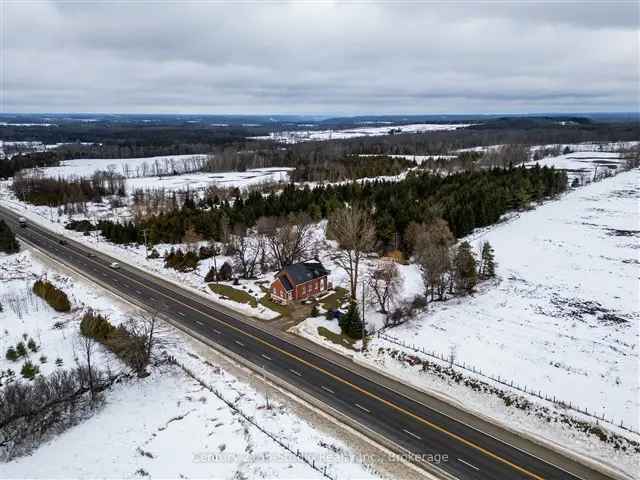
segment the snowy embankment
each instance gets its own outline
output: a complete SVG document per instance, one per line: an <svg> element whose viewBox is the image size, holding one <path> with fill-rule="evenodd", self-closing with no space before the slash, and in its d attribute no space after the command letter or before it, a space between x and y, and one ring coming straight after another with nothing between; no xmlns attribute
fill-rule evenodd
<svg viewBox="0 0 640 480"><path fill-rule="evenodd" d="M436 352L484 372L575 405L637 431L640 405L639 337L640 317L637 300L639 231L638 210L640 171L632 170L569 192L557 201L550 201L533 210L514 215L504 222L470 235L467 239L475 246L488 239L495 248L499 277L495 284L484 284L475 295L429 305L428 311L385 333L409 344ZM400 351L427 360L431 358L380 338L372 338L366 354L331 343L317 332L318 326L333 327L335 322L315 317L294 328L297 333L423 389L443 395L451 401L507 424L517 431L526 431L608 463L616 461L630 473L640 466L637 455L616 451L593 436L573 430L562 423L551 423L514 407L507 407L503 399L419 370L395 358ZM400 267L405 280L402 291L422 289L422 279L407 267ZM525 398L548 409L556 419L561 410L551 404L523 394ZM640 436L604 422L606 427L637 442ZM595 419L567 409L566 414L594 424ZM380 318L367 310L367 322L379 326Z"/></svg>
<svg viewBox="0 0 640 480"><path fill-rule="evenodd" d="M248 382L220 367L220 358L163 322L158 330L162 351L158 358L172 357L189 369L195 378L172 364L159 364L151 368L151 375L143 379L133 378L117 383L104 393L105 403L92 416L58 435L49 438L30 455L17 458L1 466L4 476L12 478L43 476L50 478L77 478L150 476L171 477L304 478L322 478L321 474L285 449L284 445L314 461L317 466L337 478L378 478L374 469L356 461L329 462L327 458L355 459L357 454L351 447L314 427L291 410L275 390L260 393ZM111 323L118 324L135 315L135 309L85 281L61 272L57 265L26 252L10 256L0 255L0 300L4 308L0 314L2 355L0 370L11 369L18 372L25 359L11 361L4 358L4 352L11 346L27 338L36 340L37 352L29 351L28 359L39 366L41 374L48 375L58 369L73 368L82 356L78 351L79 323L82 313L89 307L109 316ZM34 280L44 274L71 297L72 309L70 313L57 313L29 291ZM94 366L118 371L126 368L109 352L99 347L94 358Z"/></svg>

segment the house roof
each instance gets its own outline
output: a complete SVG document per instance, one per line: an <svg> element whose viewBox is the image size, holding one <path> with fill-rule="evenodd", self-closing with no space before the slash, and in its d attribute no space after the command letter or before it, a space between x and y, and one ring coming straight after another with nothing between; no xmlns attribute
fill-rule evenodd
<svg viewBox="0 0 640 480"><path fill-rule="evenodd" d="M307 282L316 278L327 276L329 272L324 267L320 262L305 262L304 263L300 263L289 265L282 269L278 274L278 276L287 290L292 290L294 285L298 285ZM295 284L291 286L290 280ZM286 276L282 274L286 272Z"/></svg>

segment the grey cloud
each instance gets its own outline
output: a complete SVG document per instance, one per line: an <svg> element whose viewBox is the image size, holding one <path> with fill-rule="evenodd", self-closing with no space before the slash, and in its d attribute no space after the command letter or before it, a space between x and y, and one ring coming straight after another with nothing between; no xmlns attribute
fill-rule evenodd
<svg viewBox="0 0 640 480"><path fill-rule="evenodd" d="M240 113L400 113L530 111L574 110L638 110L638 8L635 3L589 4L550 2L509 4L499 3L409 3L405 4L348 2L281 3L159 2L132 3L10 2L5 9L6 36L2 53L5 111L56 111Z"/></svg>

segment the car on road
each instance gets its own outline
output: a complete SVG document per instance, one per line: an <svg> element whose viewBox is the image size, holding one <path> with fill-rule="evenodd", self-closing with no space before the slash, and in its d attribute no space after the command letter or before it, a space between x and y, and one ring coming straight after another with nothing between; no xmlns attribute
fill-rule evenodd
<svg viewBox="0 0 640 480"><path fill-rule="evenodd" d="M96 256L97 255L92 252L87 252L87 257L91 258L95 258Z"/></svg>
<svg viewBox="0 0 640 480"><path fill-rule="evenodd" d="M20 217L18 218L18 222L21 228L22 226L23 228L27 226L27 223L26 218L22 217Z"/></svg>
<svg viewBox="0 0 640 480"><path fill-rule="evenodd" d="M67 240L66 240L62 238L58 239L58 241L59 245L66 245L68 244Z"/></svg>
<svg viewBox="0 0 640 480"><path fill-rule="evenodd" d="M114 269L118 269L120 268L120 264L117 262L113 262L109 265L110 267L110 268Z"/></svg>

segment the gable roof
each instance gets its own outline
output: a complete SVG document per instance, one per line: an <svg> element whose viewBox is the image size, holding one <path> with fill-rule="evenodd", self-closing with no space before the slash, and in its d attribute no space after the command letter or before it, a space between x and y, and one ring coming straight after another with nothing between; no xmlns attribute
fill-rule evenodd
<svg viewBox="0 0 640 480"><path fill-rule="evenodd" d="M304 263L300 263L289 265L282 269L278 274L278 276L288 290L294 289L289 280L290 278L294 285L298 285L320 277L328 276L328 272L320 262L304 262Z"/></svg>

